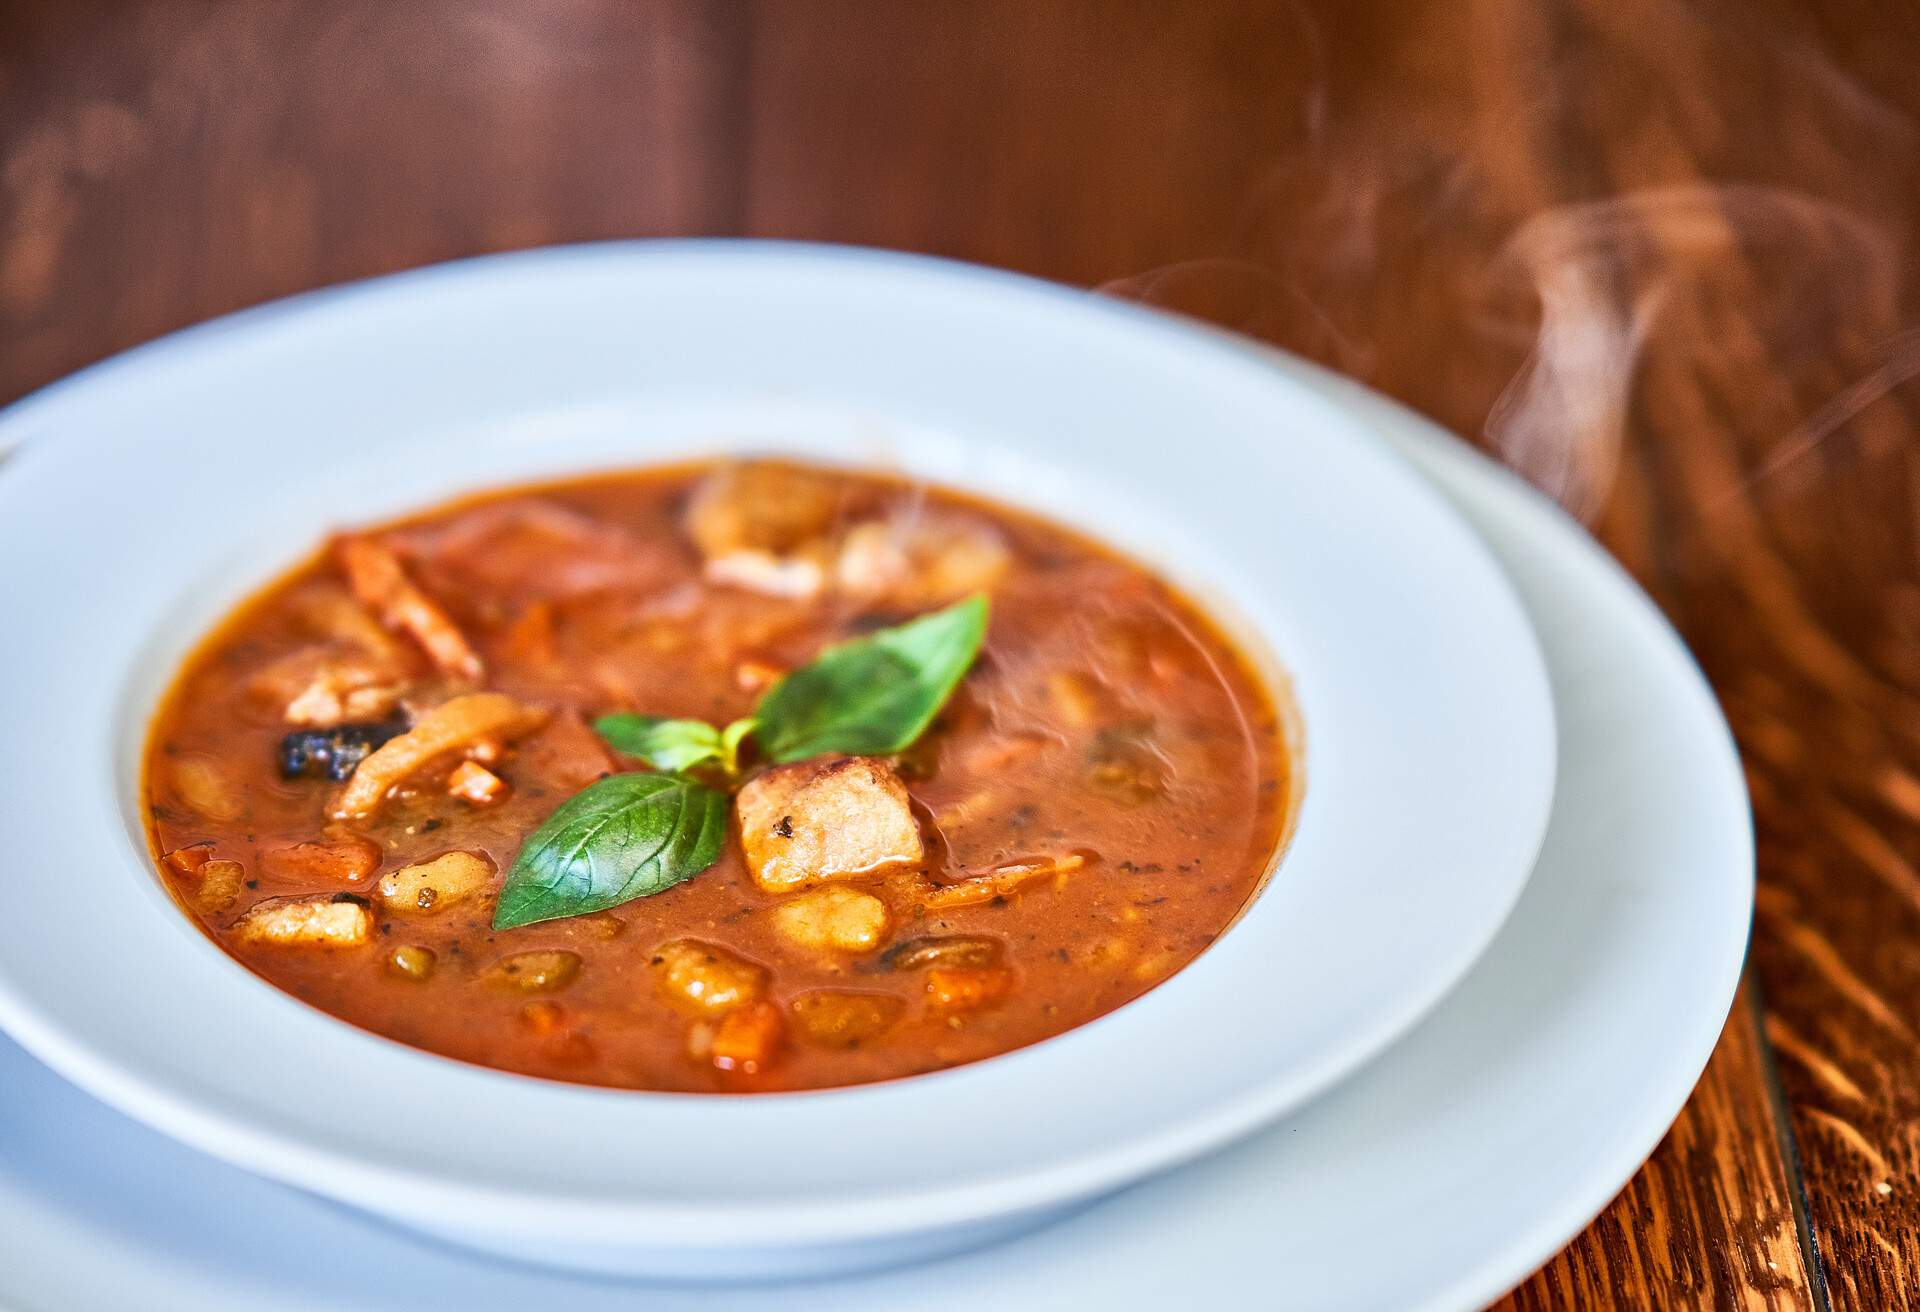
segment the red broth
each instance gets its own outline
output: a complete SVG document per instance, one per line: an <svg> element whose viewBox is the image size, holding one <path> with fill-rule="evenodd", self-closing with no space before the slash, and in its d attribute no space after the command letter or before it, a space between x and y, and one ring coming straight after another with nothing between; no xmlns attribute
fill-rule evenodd
<svg viewBox="0 0 1920 1312"><path fill-rule="evenodd" d="M637 1089L734 1092L818 1088L908 1076L994 1056L1086 1023L1157 985L1201 953L1254 896L1283 843L1296 791L1282 706L1243 656L1193 603L1139 565L1063 527L980 500L888 478L785 464L656 468L490 494L338 540L238 608L191 654L153 719L143 791L161 878L208 936L263 979L332 1015L392 1039L461 1060L552 1079ZM829 646L913 619L975 592L991 599L981 655L925 733L897 754L787 766L730 806L718 860L685 882L605 910L502 930L491 927L500 885L524 842L565 800L607 775L641 771L589 727L618 710L727 723L752 712L767 687ZM347 759L465 697L460 707L514 708L486 734L433 754L382 791L368 814L339 815L361 769ZM747 854L813 822L827 846L881 843L877 865L780 888L754 876ZM308 744L338 741L340 758L284 773L289 734ZM737 779L697 772L724 795L768 772L749 746ZM918 842L917 860L884 848Z"/></svg>

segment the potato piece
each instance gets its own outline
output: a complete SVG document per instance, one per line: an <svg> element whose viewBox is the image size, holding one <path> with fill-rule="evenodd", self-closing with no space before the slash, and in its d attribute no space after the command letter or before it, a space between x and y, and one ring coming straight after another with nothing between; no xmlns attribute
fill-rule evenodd
<svg viewBox="0 0 1920 1312"><path fill-rule="evenodd" d="M850 1049L878 1036L895 1024L903 1012L905 1004L894 995L834 990L816 990L796 996L789 1005L800 1031L808 1041L829 1048Z"/></svg>
<svg viewBox="0 0 1920 1312"><path fill-rule="evenodd" d="M479 693L455 697L425 713L411 729L391 739L362 760L331 813L336 820L364 818L377 810L393 787L433 761L457 751L518 738L545 723L545 714L498 693Z"/></svg>
<svg viewBox="0 0 1920 1312"><path fill-rule="evenodd" d="M431 949L417 945L402 945L394 949L388 960L389 967L394 973L414 982L424 982L434 972L437 956Z"/></svg>
<svg viewBox="0 0 1920 1312"><path fill-rule="evenodd" d="M577 954L562 950L538 950L509 955L494 963L483 973L482 980L490 987L504 991L531 993L557 991L571 982L578 975L582 960Z"/></svg>
<svg viewBox="0 0 1920 1312"><path fill-rule="evenodd" d="M220 914L230 909L239 896L244 879L244 868L238 860L212 859L204 862L199 868L200 883L193 900L196 907L206 914Z"/></svg>
<svg viewBox="0 0 1920 1312"><path fill-rule="evenodd" d="M379 845L369 839L357 836L347 836L323 842L304 842L267 851L260 858L263 870L277 878L305 882L357 882L371 875L380 865L383 853Z"/></svg>
<svg viewBox="0 0 1920 1312"><path fill-rule="evenodd" d="M457 766L449 777L447 784L448 794L476 806L485 806L501 799L507 791L507 786L501 778L476 762L468 759Z"/></svg>
<svg viewBox="0 0 1920 1312"><path fill-rule="evenodd" d="M437 913L456 903L490 888L495 871L493 863L483 855L465 851L452 851L435 858L390 872L379 881L375 892L389 910L402 914Z"/></svg>
<svg viewBox="0 0 1920 1312"><path fill-rule="evenodd" d="M769 977L765 968L737 956L720 947L691 939L678 939L657 947L650 963L657 970L656 992L665 1000L686 1013L697 1016L723 1012L757 1000L765 989Z"/></svg>
<svg viewBox="0 0 1920 1312"><path fill-rule="evenodd" d="M1003 969L957 968L940 967L927 970L925 978L925 987L930 1006L939 1011L953 1012L983 1008L1001 1000L1011 989L1013 981L1011 972Z"/></svg>
<svg viewBox="0 0 1920 1312"><path fill-rule="evenodd" d="M234 926L235 935L242 943L316 947L332 949L362 946L370 936L373 919L364 899L348 894L317 894L305 896L270 898L251 906Z"/></svg>
<svg viewBox="0 0 1920 1312"><path fill-rule="evenodd" d="M863 952L876 948L884 941L890 924L886 904L871 894L840 887L826 887L807 892L776 907L773 912L774 925L785 938L809 949Z"/></svg>
<svg viewBox="0 0 1920 1312"><path fill-rule="evenodd" d="M228 770L214 759L200 756L185 756L174 760L169 771L170 780L180 800L200 816L220 823L230 823L240 819L245 813L244 798Z"/></svg>
<svg viewBox="0 0 1920 1312"><path fill-rule="evenodd" d="M768 770L741 788L736 804L744 855L751 874L760 887L770 892L792 891L822 882L854 878L924 861L924 848L905 788L889 764L875 758L845 757L801 762Z"/></svg>
<svg viewBox="0 0 1920 1312"><path fill-rule="evenodd" d="M445 611L412 582L395 553L369 538L345 536L335 543L335 555L356 598L376 614L386 627L413 637L440 671L458 679L478 681L485 670L477 653Z"/></svg>
<svg viewBox="0 0 1920 1312"><path fill-rule="evenodd" d="M769 1002L761 1001L725 1013L715 1029L709 1051L709 1059L715 1067L723 1071L754 1074L772 1063L781 1041L784 1027L780 1008Z"/></svg>

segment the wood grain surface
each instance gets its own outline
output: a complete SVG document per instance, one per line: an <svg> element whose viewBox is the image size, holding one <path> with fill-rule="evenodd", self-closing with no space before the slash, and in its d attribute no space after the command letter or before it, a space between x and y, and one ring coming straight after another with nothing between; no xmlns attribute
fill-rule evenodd
<svg viewBox="0 0 1920 1312"><path fill-rule="evenodd" d="M242 0L163 3L0 2L0 401L179 325L300 289L482 251L612 236L745 233L872 243L987 261L1207 316L1353 373L1493 449L1588 520L1681 626L1723 699L1749 765L1760 845L1761 893L1749 982L1694 1099L1645 1169L1581 1238L1507 1300L1512 1308L1908 1308L1920 1302L1920 457L1920 332L1908 246L1920 205L1920 18L1893 0L1451 0L1158 3L1087 0L638 4L629 0Z"/></svg>

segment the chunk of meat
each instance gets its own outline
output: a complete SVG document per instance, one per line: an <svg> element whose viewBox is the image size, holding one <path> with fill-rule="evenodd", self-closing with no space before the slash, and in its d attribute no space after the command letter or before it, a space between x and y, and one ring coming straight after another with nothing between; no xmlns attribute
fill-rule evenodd
<svg viewBox="0 0 1920 1312"><path fill-rule="evenodd" d="M266 899L249 908L234 926L234 935L241 943L328 948L345 948L363 945L371 935L372 917L364 899L345 894L322 894Z"/></svg>
<svg viewBox="0 0 1920 1312"><path fill-rule="evenodd" d="M325 728L349 722L381 720L393 711L408 686L404 671L390 659L324 645L293 652L260 669L248 681L248 691L255 699L280 708L283 717L289 724Z"/></svg>
<svg viewBox="0 0 1920 1312"><path fill-rule="evenodd" d="M391 872L381 878L376 887L379 898L388 909L403 914L437 913L456 903L491 889L495 869L493 863L483 855L465 851L452 851L427 861L416 863Z"/></svg>
<svg viewBox="0 0 1920 1312"><path fill-rule="evenodd" d="M884 941L890 924L886 903L871 894L832 885L806 892L777 906L772 913L775 927L785 938L807 949L861 952L874 950Z"/></svg>
<svg viewBox="0 0 1920 1312"><path fill-rule="evenodd" d="M826 473L773 461L746 461L725 466L707 477L691 496L686 513L686 530L697 548L709 560L743 549L784 556L829 534L843 506L843 484Z"/></svg>
<svg viewBox="0 0 1920 1312"><path fill-rule="evenodd" d="M612 590L647 591L662 585L680 567L676 544L643 540L617 524L599 520L551 501L522 501L474 508L445 523L403 529L393 536L433 579L459 595L536 613L541 603Z"/></svg>
<svg viewBox="0 0 1920 1312"><path fill-rule="evenodd" d="M468 748L518 739L545 723L545 714L500 693L476 693L456 697L425 713L411 729L390 740L362 760L330 813L338 820L363 818L374 813L395 786L432 762Z"/></svg>
<svg viewBox="0 0 1920 1312"><path fill-rule="evenodd" d="M832 534L843 507L844 489L834 479L820 472L775 462L745 462L725 467L706 478L689 501L686 517L687 532L704 558L704 572L709 581L785 598L808 599L820 594L832 570Z"/></svg>
<svg viewBox="0 0 1920 1312"><path fill-rule="evenodd" d="M458 679L477 681L484 672L479 656L446 612L409 578L397 555L370 538L349 536L338 539L334 551L355 597L376 614L384 625L413 637L439 670Z"/></svg>
<svg viewBox="0 0 1920 1312"><path fill-rule="evenodd" d="M824 589L828 573L817 553L782 556L756 549L738 549L707 559L703 573L710 582L736 587L770 596L804 601L816 598Z"/></svg>
<svg viewBox="0 0 1920 1312"><path fill-rule="evenodd" d="M769 892L792 891L822 882L856 878L897 867L920 864L925 851L905 787L887 762L869 757L839 757L800 762L768 770L741 788L736 805L744 855L755 883Z"/></svg>
<svg viewBox="0 0 1920 1312"><path fill-rule="evenodd" d="M684 1012L697 1016L719 1013L757 1000L769 982L766 969L715 945L692 939L677 939L657 947L650 963L657 973L656 991L662 998Z"/></svg>
<svg viewBox="0 0 1920 1312"><path fill-rule="evenodd" d="M868 602L884 601L910 608L938 606L996 586L1013 559L1003 536L989 525L951 516L914 515L860 523L849 530L840 542L834 566L834 582L842 592Z"/></svg>

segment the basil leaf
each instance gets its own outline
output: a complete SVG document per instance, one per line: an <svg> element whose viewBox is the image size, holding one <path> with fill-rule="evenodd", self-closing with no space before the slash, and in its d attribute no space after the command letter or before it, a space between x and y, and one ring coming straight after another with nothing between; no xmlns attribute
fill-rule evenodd
<svg viewBox="0 0 1920 1312"><path fill-rule="evenodd" d="M601 716L592 723L594 730L618 752L644 761L661 771L681 771L710 760L720 759L724 753L721 733L705 721L674 719L626 713Z"/></svg>
<svg viewBox="0 0 1920 1312"><path fill-rule="evenodd" d="M783 763L826 753L869 755L902 751L925 730L975 658L985 634L989 607L985 595L977 595L909 623L828 648L809 664L787 675L767 693L757 709L755 735L769 759Z"/></svg>
<svg viewBox="0 0 1920 1312"><path fill-rule="evenodd" d="M726 826L727 802L720 793L692 779L673 774L627 773L602 778L565 802L526 840L506 877L493 917L493 928L502 929L605 910L640 897L654 895L707 869L719 856Z"/></svg>

